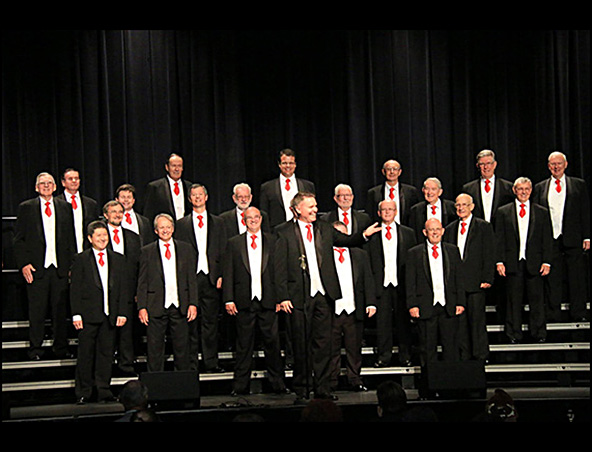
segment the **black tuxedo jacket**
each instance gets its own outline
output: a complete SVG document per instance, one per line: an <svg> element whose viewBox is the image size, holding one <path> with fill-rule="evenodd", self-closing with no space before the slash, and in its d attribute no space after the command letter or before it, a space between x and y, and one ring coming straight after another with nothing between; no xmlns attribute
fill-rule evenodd
<svg viewBox="0 0 592 452"><path fill-rule="evenodd" d="M355 209L351 209L351 216L350 221L352 221L352 233L363 231L367 228L372 224L372 220L368 214L364 212ZM337 220L342 221L342 219L338 217L338 209L333 209L320 217L320 219L327 222L331 224Z"/></svg>
<svg viewBox="0 0 592 452"><path fill-rule="evenodd" d="M383 238L382 233L375 233L364 247L368 252L370 257L371 267L374 278L374 283L377 297L380 297L384 284L384 267L385 263L384 259L383 242ZM397 275L399 284L399 288L404 289L405 283L405 269L408 250L417 244L415 233L410 227L394 223L397 237Z"/></svg>
<svg viewBox="0 0 592 452"><path fill-rule="evenodd" d="M223 266L223 299L224 303L232 301L236 304L238 310L247 309L251 306L251 272L247 247L251 243L246 232L229 238ZM262 296L261 303L265 308L274 309L278 302L275 295L274 280L274 262L275 236L269 233L262 233L262 251L261 274Z"/></svg>
<svg viewBox="0 0 592 452"><path fill-rule="evenodd" d="M295 307L300 309L304 308L305 294L308 298L310 283L310 279L308 265L303 273L301 266L301 256L306 255L303 241L298 224L294 219L283 223L275 228L277 239L275 251L275 279L276 293L279 303L289 299ZM315 221L313 225L317 261L322 283L324 287L326 296L332 301L341 298L341 291L338 280L333 254L333 245L346 247L350 248L363 245L365 241L361 232L349 236L338 231L331 225L323 221Z"/></svg>
<svg viewBox="0 0 592 452"><path fill-rule="evenodd" d="M227 237L230 238L236 235L239 235L239 230L237 217L236 212L236 208L226 211L218 216L223 220L225 226L226 232ZM261 228L263 232L270 232L271 230L269 222L269 218L266 212L261 211L262 221Z"/></svg>
<svg viewBox="0 0 592 452"><path fill-rule="evenodd" d="M279 177L263 183L260 188L259 201L260 210L267 212L269 216L270 227L272 228L286 221L286 215L282 197ZM299 191L315 193L315 184L311 181L300 178L296 178L297 187Z"/></svg>
<svg viewBox="0 0 592 452"><path fill-rule="evenodd" d="M543 263L551 264L553 241L550 217L547 209L533 202L530 202L530 211L526 250L526 262L527 270L530 275L539 274L540 268ZM503 263L508 273L516 273L518 269L520 240L516 209L516 204L512 202L499 209L495 224L496 246L496 263Z"/></svg>
<svg viewBox="0 0 592 452"><path fill-rule="evenodd" d="M426 209L427 201L424 200L412 206L409 215L409 226L416 232L417 243L425 239L423 232L427 218L427 213ZM441 219L442 227L445 227L457 218L455 203L449 200L441 199L442 214Z"/></svg>
<svg viewBox="0 0 592 452"><path fill-rule="evenodd" d="M407 259L406 270L407 307L410 308L419 307L419 319L427 319L433 316L434 312L433 299L434 295L426 241L409 250ZM461 271L460 267L461 263L459 251L457 247L449 243L441 242L446 302L445 307L448 316L456 316L456 306L466 306L466 300L464 288L462 284Z"/></svg>
<svg viewBox="0 0 592 452"><path fill-rule="evenodd" d="M96 260L92 249L87 249L76 255L71 271L70 298L72 315L81 315L83 322L96 323L101 323L104 318L103 288L100 277ZM132 314L131 305L129 301L127 265L123 256L106 248L108 267L108 289L109 321L114 327L118 316L123 316L129 320Z"/></svg>
<svg viewBox="0 0 592 452"><path fill-rule="evenodd" d="M484 220L473 216L471 220L467 235L463 256L461 259L461 272L464 289L468 292L476 292L480 291L480 283L486 283L493 284L496 266L495 259L495 237L492 225ZM443 239L446 242L458 246L458 233L460 226L460 220L458 219L447 226Z"/></svg>
<svg viewBox="0 0 592 452"><path fill-rule="evenodd" d="M421 201L422 199L420 192L417 188L411 185L399 182L399 192L400 198L399 205L397 207L400 217L401 224L408 225L409 223L409 214L411 207ZM371 217L373 221L380 221L378 214L378 204L385 199L384 195L386 182L369 189L367 193L366 204L366 213Z"/></svg>
<svg viewBox="0 0 592 452"><path fill-rule="evenodd" d="M154 219L159 213L166 213L172 216L175 221L176 219L175 211L169 182L167 177L165 177L152 181L147 186L144 199L143 215L148 218L151 223ZM192 183L184 179L180 179L183 186L185 200L185 215L189 214L192 210L192 206L189 200L189 194Z"/></svg>
<svg viewBox="0 0 592 452"><path fill-rule="evenodd" d="M29 264L33 265L36 270L35 277L42 277L44 272L44 266L46 245L42 219L40 198L36 197L21 203L18 208L13 242L16 261L19 269ZM74 256L77 252L74 229L73 215L71 205L59 197L54 197L56 232L56 248L58 273L62 278L68 275Z"/></svg>
<svg viewBox="0 0 592 452"><path fill-rule="evenodd" d="M137 278L139 267L139 260L142 246L140 236L132 231L124 228L119 228L122 232L124 247L124 257L125 257L129 290L128 294L132 300L136 292ZM111 239L106 247L110 250L113 250Z"/></svg>
<svg viewBox="0 0 592 452"><path fill-rule="evenodd" d="M165 287L162 261L159 247L160 241L156 241L142 247L140 257L137 292L137 304L138 310L146 308L150 316L161 317L164 313ZM191 245L183 241L173 240L176 254L176 267L179 304L179 309L182 315L186 315L190 305L198 306L197 280L195 269L195 253Z"/></svg>
<svg viewBox="0 0 592 452"><path fill-rule="evenodd" d="M500 207L513 201L515 198L513 191L513 184L509 181L495 176L494 193L492 205L491 222L494 223L497 211ZM483 219L485 218L480 186L481 179L477 179L464 184L461 191L472 196L475 207L472 213L474 216Z"/></svg>
<svg viewBox="0 0 592 452"><path fill-rule="evenodd" d="M87 249L91 247L90 242L86 239L87 235L87 226L93 221L97 220L101 218L101 210L98 205L97 201L93 199L78 192L79 200L82 208L83 216L83 249ZM67 202L67 200L65 192L62 192L63 199Z"/></svg>
<svg viewBox="0 0 592 452"><path fill-rule="evenodd" d="M376 306L376 294L369 255L364 249L358 248L348 248L351 255L352 273L354 291L355 305L355 309L354 313L355 317L358 321L364 320L365 316L366 307L371 306Z"/></svg>
<svg viewBox="0 0 592 452"><path fill-rule="evenodd" d="M582 179L566 176L566 198L563 215L562 232L563 244L568 247L581 247L583 240L590 238L590 201L586 182ZM547 198L550 186L553 190L554 188L551 184L551 177L536 184L533 193L533 201L548 209L549 207Z"/></svg>
<svg viewBox="0 0 592 452"><path fill-rule="evenodd" d="M227 236L223 220L218 216L208 213L207 216L207 257L209 272L209 278L212 285L216 286L217 279L222 276L222 261L227 241ZM179 240L186 242L192 245L196 258L194 268L194 274L197 268L197 260L199 256L192 218L192 214L190 214L177 221L174 233L174 237Z"/></svg>
<svg viewBox="0 0 592 452"><path fill-rule="evenodd" d="M158 239L154 231L154 227L153 222L143 215L138 213L134 210L138 226L139 235L142 246L146 245Z"/></svg>

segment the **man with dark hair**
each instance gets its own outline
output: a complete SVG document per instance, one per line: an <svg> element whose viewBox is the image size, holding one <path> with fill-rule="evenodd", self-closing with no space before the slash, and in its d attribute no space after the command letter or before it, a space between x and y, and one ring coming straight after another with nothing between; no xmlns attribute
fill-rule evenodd
<svg viewBox="0 0 592 452"><path fill-rule="evenodd" d="M148 408L148 387L140 380L130 380L124 384L119 395L119 401L123 404L125 411L124 415L115 422L129 422L133 413L144 410Z"/></svg>
<svg viewBox="0 0 592 452"><path fill-rule="evenodd" d="M67 330L68 276L71 264L76 251L73 216L71 206L60 197L52 196L56 189L55 180L51 174L44 172L36 177L35 188L39 196L23 202L18 206L13 243L17 265L26 281L29 311L29 335L30 347L28 353L30 360L40 360L43 354L42 345L45 333L45 317L49 307L51 311L53 338L53 351L59 359L71 356L67 347Z"/></svg>
<svg viewBox="0 0 592 452"><path fill-rule="evenodd" d="M263 183L260 188L259 201L259 205L260 209L269 215L270 227L272 228L292 218L293 213L290 207L290 203L293 197L299 192L306 192L315 193L315 186L313 182L300 178L295 177L296 163L296 153L291 149L284 149L279 152L278 161L278 165L280 172L279 177Z"/></svg>
<svg viewBox="0 0 592 452"><path fill-rule="evenodd" d="M80 194L80 176L78 170L71 168L67 168L63 173L61 181L64 188L63 197L72 207L77 248L79 254L82 250L90 247L89 241L86 238L87 226L93 221L99 219L100 211L97 201L90 197Z"/></svg>
<svg viewBox="0 0 592 452"><path fill-rule="evenodd" d="M157 214L163 213L167 213L176 221L191 212L191 206L189 202L188 195L191 184L188 180L182 179L184 161L182 157L174 153L170 154L164 166L167 174L162 178L152 181L147 185L144 200L143 214L152 222Z"/></svg>
<svg viewBox="0 0 592 452"><path fill-rule="evenodd" d="M203 364L206 372L214 372L219 373L225 370L219 366L218 352L219 348L219 320L221 305L222 271L222 258L227 242L226 231L222 220L217 216L210 213L207 209L208 194L206 187L200 184L191 184L188 194L193 211L178 221L175 230L175 238L191 245L195 255L194 267L200 300L199 309L200 313L198 321L193 324L190 334L192 369L197 370L199 343L201 338Z"/></svg>
<svg viewBox="0 0 592 452"><path fill-rule="evenodd" d="M113 395L110 388L112 364L116 333L116 328L123 327L132 314L128 293L126 259L120 254L108 249L109 235L106 224L99 219L88 225L88 239L91 244L91 248L77 254L71 270L70 299L73 325L78 332L78 350L75 383L75 390L78 404L88 403L94 386L97 390L98 401L113 401Z"/></svg>
<svg viewBox="0 0 592 452"><path fill-rule="evenodd" d="M123 205L124 209L124 217L122 221L122 227L131 231L139 235L142 246L154 241L156 238L153 227L150 220L146 217L135 211L134 207L136 202L136 191L134 186L130 184L123 184L118 187L115 193L115 199Z"/></svg>

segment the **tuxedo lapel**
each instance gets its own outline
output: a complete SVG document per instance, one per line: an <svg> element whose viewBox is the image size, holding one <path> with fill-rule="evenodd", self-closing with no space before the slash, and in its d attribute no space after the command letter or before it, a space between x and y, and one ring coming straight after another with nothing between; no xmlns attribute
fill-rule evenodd
<svg viewBox="0 0 592 452"><path fill-rule="evenodd" d="M261 239L262 247L262 253L261 274L265 272L267 265L269 261L270 253L268 239L265 234L261 233L262 241Z"/></svg>
<svg viewBox="0 0 592 452"><path fill-rule="evenodd" d="M250 274L250 264L248 255L247 244L247 237L249 236L245 236L244 240L240 240L239 251L241 258L241 260L248 274Z"/></svg>

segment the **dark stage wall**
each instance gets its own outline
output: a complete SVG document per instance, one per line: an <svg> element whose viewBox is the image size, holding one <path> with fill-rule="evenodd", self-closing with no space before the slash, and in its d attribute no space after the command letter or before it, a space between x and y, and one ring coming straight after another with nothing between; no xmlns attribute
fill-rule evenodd
<svg viewBox="0 0 592 452"><path fill-rule="evenodd" d="M436 175L444 182L444 196L453 199L463 183L477 176L474 157L483 147L495 150L498 156L498 175L512 180L525 174L535 182L547 176L546 159L550 151L563 150L569 157L569 174L589 179L590 133L590 30L466 31L444 30L225 30L118 30L2 31L2 215L15 215L19 201L35 196L34 179L39 172L48 171L58 177L67 166L81 170L83 192L102 203L111 198L116 187L128 181L138 187L140 207L146 183L164 174L164 157L174 150L185 157L185 178L206 184L210 193L210 211L219 212L232 207L231 190L235 183L247 180L257 194L260 183L277 175L276 153L287 146L298 152L298 175L316 182L321 210L332 206L332 188L341 181L354 186L357 207L363 207L366 190L381 180L380 167L387 158L397 158L403 166L402 181L419 186L426 177Z"/></svg>

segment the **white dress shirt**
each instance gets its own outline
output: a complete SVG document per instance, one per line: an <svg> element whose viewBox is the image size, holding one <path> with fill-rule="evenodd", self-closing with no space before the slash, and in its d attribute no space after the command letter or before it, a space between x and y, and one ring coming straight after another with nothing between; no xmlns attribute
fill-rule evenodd
<svg viewBox="0 0 592 452"><path fill-rule="evenodd" d="M472 220L472 214L465 220L459 219L459 224L457 236L457 244L460 253L461 259L464 259L464 253L470 225ZM466 223L465 226L465 230L464 234L460 232L463 230L462 223Z"/></svg>
<svg viewBox="0 0 592 452"><path fill-rule="evenodd" d="M348 248L333 247L334 251L334 259L339 282L341 289L342 298L335 301L335 314L339 315L343 312L350 314L355 311L355 300L353 280L353 273L350 252ZM340 253L343 257L343 262L340 262ZM340 249L344 251L341 254L339 251Z"/></svg>
<svg viewBox="0 0 592 452"><path fill-rule="evenodd" d="M433 218L439 220L441 223L442 217L442 208L441 206L442 204L440 199L438 199L434 205L427 203L426 208L426 221ZM432 207L435 206L436 208L434 214Z"/></svg>
<svg viewBox="0 0 592 452"><path fill-rule="evenodd" d="M45 241L46 246L45 251L44 268L47 268L53 265L57 268L58 267L57 258L56 235L55 209L54 205L53 198L48 201L40 197L41 211ZM52 214L49 217L45 212L48 206Z"/></svg>
<svg viewBox="0 0 592 452"><path fill-rule="evenodd" d="M395 222L400 225L400 213L401 209L400 207L400 203L399 182L395 186L391 187L388 183L385 184L384 199L391 200L395 201L397 208L397 212L395 218ZM393 188L393 194L394 198L392 200L390 195L391 191L391 188Z"/></svg>
<svg viewBox="0 0 592 452"><path fill-rule="evenodd" d="M526 250L528 230L529 225L530 207L530 202L528 201L524 203L526 213L524 217L520 217L520 212L522 203L516 200L516 207L517 219L519 231L520 244L519 251L519 260L526 259Z"/></svg>
<svg viewBox="0 0 592 452"><path fill-rule="evenodd" d="M235 210L236 212L237 219L239 234L245 233L246 229L246 222L244 219L244 211L240 210L237 206Z"/></svg>
<svg viewBox="0 0 592 452"><path fill-rule="evenodd" d="M558 193L556 189L556 179L552 177L547 196L553 231L553 236L556 240L562 233L563 214L564 210L567 190L565 176L564 174L559 180L561 191Z"/></svg>
<svg viewBox="0 0 592 452"><path fill-rule="evenodd" d="M173 202L176 220L181 219L185 214L185 197L183 184L181 179L178 180L177 183L179 189L179 193L177 196L174 192L175 186L175 181L167 175L167 178L169 182L169 186Z"/></svg>
<svg viewBox="0 0 592 452"><path fill-rule="evenodd" d="M344 211L339 206L337 209L338 217L338 221L344 222L344 224L346 224L348 236L352 234L353 221L352 214L352 209L350 208ZM347 219L347 223L346 223L345 219Z"/></svg>
<svg viewBox="0 0 592 452"><path fill-rule="evenodd" d="M129 211L125 211L121 226L122 227L131 231L139 235L140 234L139 230L139 226L135 212L132 207ZM128 220L129 217L129 222Z"/></svg>
<svg viewBox="0 0 592 452"><path fill-rule="evenodd" d="M167 259L165 255L167 248L164 241L159 239L158 243L163 269L163 273L165 285L165 297L164 304L165 310L171 306L179 307L179 303L176 268L176 253L173 239L165 243L171 244L168 248L171 254L170 259Z"/></svg>
<svg viewBox="0 0 592 452"><path fill-rule="evenodd" d="M209 268L207 256L207 232L208 226L207 215L207 211L200 213L192 212L192 216L194 231L198 253L198 259L196 273L202 272L207 275L209 272ZM203 226L199 228L199 220L198 216L202 217Z"/></svg>
<svg viewBox="0 0 592 452"><path fill-rule="evenodd" d="M263 247L262 244L261 231L254 234L250 232L245 233L251 280L251 299L255 299L262 300L262 284L261 280L262 260L262 251ZM253 236L255 237L255 249L252 248Z"/></svg>
<svg viewBox="0 0 592 452"><path fill-rule="evenodd" d="M287 178L281 174L279 175L280 182L280 188L284 207L286 215L286 221L290 221L293 217L293 213L290 208L290 204L295 195L298 193L298 189L295 174L289 178L290 182L290 189L288 190L285 189L286 181Z"/></svg>
<svg viewBox="0 0 592 452"><path fill-rule="evenodd" d="M388 287L391 283L394 287L398 286L397 255L398 236L395 221L389 225L383 223L381 232L382 236L382 242L384 261L384 277L383 286ZM391 236L390 240L385 237L389 231L386 226L390 226L390 230Z"/></svg>
<svg viewBox="0 0 592 452"><path fill-rule="evenodd" d="M437 258L433 257L433 246L428 240L427 244L428 258L432 281L432 285L434 296L433 304L435 305L439 303L444 307L446 304L444 274L442 250L441 243L436 245L436 250L438 254Z"/></svg>
<svg viewBox="0 0 592 452"><path fill-rule="evenodd" d="M108 223L108 229L111 243L113 250L120 254L124 255L124 243L123 232L122 227L115 227ZM117 230L117 235L119 238L119 244L114 239L115 235L115 230Z"/></svg>
<svg viewBox="0 0 592 452"><path fill-rule="evenodd" d="M76 239L77 251L79 253L83 251L83 246L85 234L84 228L82 202L81 197L78 192L73 195L66 191L64 191L66 201L72 205L72 198L74 195L76 202L76 209L73 208L74 223L75 235Z"/></svg>
<svg viewBox="0 0 592 452"><path fill-rule="evenodd" d="M310 224L310 228L312 235L312 240L308 241L307 236L308 232L307 223L300 220L296 220L301 233L306 255L306 260L311 282L310 285L310 296L313 297L318 293L325 295L325 291L322 282L318 265L314 236L314 228L312 224Z"/></svg>
<svg viewBox="0 0 592 452"><path fill-rule="evenodd" d="M485 189L486 185L485 180L487 179L481 178L480 185L481 196L483 205L484 217L485 221L491 222L491 217L493 202L495 183L495 174L489 179L490 183L490 190L488 194Z"/></svg>

